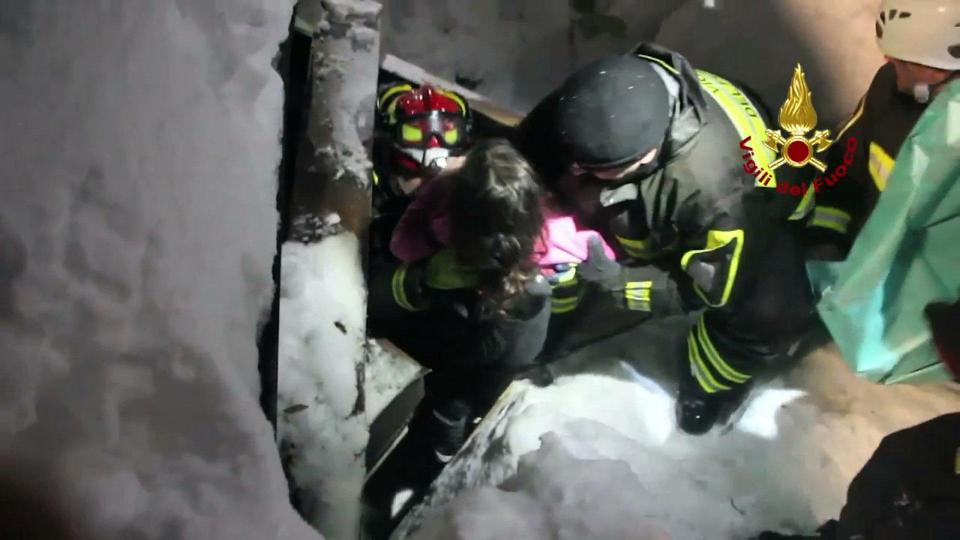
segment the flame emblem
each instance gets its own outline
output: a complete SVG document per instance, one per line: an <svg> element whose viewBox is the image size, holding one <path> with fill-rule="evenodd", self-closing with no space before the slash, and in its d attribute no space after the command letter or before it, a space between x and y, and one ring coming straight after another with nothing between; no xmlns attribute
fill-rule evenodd
<svg viewBox="0 0 960 540"><path fill-rule="evenodd" d="M799 168L810 164L823 173L827 166L814 155L824 151L832 144L829 130L817 130L809 140L805 135L817 126L817 114L812 102L812 93L808 88L802 66L798 63L794 71L786 100L781 107L779 113L780 128L788 133L790 137L784 137L780 130L767 129L767 138L763 143L770 149L779 153L780 157L770 164L770 169L775 169L785 163L793 167Z"/></svg>

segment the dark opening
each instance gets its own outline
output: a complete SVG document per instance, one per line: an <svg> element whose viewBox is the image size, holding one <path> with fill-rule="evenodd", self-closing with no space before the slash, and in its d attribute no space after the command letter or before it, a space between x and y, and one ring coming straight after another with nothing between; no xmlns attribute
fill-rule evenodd
<svg viewBox="0 0 960 540"><path fill-rule="evenodd" d="M276 206L279 216L272 272L275 289L269 317L260 330L258 342L259 359L258 368L261 379L261 405L276 434L277 405L280 257L280 248L289 231L290 219L288 202L293 182L296 151L305 130L308 68L312 38L296 31L294 25L296 14L296 8L290 22L288 38L279 46L278 54L274 60L274 67L281 76L284 86L284 106L282 136L282 156L278 171Z"/></svg>

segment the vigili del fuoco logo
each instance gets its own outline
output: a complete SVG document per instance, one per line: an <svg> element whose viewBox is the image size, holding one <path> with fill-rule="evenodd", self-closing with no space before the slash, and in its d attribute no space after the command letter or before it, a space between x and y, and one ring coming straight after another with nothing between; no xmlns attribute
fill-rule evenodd
<svg viewBox="0 0 960 540"><path fill-rule="evenodd" d="M747 137L741 141L740 148L747 152L743 155L744 161L744 171L754 176L761 185L766 186L774 176L772 171L785 164L795 168L801 168L811 165L823 174L827 165L816 156L828 150L835 141L830 138L830 130L815 130L817 122L817 114L812 101L812 93L808 88L802 66L798 63L795 68L786 99L779 111L779 130L767 129L763 145L780 156L769 164L770 171L765 170L753 160L753 150L749 145L751 137ZM810 183L817 192L825 181L827 185L833 185L846 174L848 166L852 163L853 153L856 147L856 141L852 138L848 141L843 163L826 179L818 177ZM790 186L784 182L777 182L777 191L789 193L796 196L806 194L808 184ZM813 130L812 137L807 135Z"/></svg>

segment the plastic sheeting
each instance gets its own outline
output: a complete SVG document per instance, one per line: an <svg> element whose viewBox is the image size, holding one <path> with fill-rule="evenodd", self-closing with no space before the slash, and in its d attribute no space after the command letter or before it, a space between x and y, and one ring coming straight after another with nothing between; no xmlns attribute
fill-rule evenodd
<svg viewBox="0 0 960 540"><path fill-rule="evenodd" d="M960 82L954 82L930 105L906 140L899 154L885 190L845 261L838 263L810 261L808 269L813 286L823 294L817 309L848 364L859 375L877 382L935 382L949 379L949 374L939 361L923 311L925 306L934 301L954 301L960 290L960 129Z"/></svg>

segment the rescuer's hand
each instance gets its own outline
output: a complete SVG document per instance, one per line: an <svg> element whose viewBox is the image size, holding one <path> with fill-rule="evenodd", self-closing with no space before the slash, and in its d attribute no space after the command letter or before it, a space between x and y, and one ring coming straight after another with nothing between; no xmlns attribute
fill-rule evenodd
<svg viewBox="0 0 960 540"><path fill-rule="evenodd" d="M597 284L607 289L623 288L623 284L621 279L622 269L621 265L607 256L600 241L597 237L591 237L588 243L588 258L577 267L577 275L585 281Z"/></svg>

